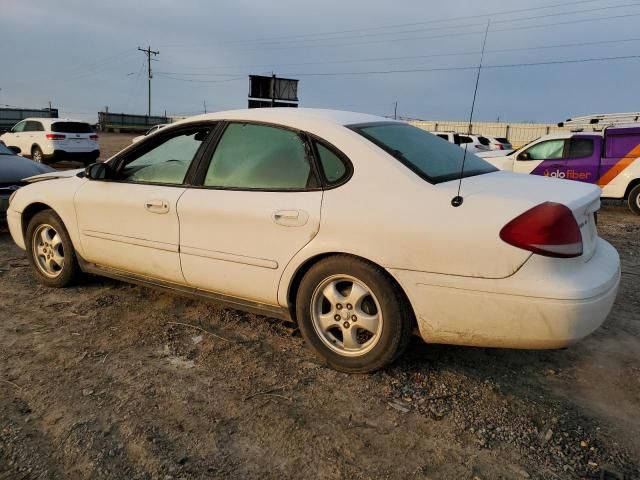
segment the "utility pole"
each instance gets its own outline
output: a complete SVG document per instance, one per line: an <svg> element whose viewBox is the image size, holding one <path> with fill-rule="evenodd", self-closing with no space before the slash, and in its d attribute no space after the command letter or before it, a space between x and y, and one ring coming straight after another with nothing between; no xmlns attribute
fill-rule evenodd
<svg viewBox="0 0 640 480"><path fill-rule="evenodd" d="M204 113L206 114L207 112L206 100L203 100Z"/></svg>
<svg viewBox="0 0 640 480"><path fill-rule="evenodd" d="M147 56L148 70L148 116L152 115L151 114L151 80L153 76L151 66L151 55L157 55L161 52L157 51L152 51L150 46L146 49L138 47L138 50L143 52Z"/></svg>
<svg viewBox="0 0 640 480"><path fill-rule="evenodd" d="M396 99L394 107L394 120L398 119L397 118L397 109L398 103Z"/></svg>

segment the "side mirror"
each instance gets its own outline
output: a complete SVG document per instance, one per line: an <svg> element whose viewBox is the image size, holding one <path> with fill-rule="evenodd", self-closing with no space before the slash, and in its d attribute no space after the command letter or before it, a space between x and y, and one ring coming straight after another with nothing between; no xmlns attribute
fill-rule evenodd
<svg viewBox="0 0 640 480"><path fill-rule="evenodd" d="M21 153L21 149L19 147L15 146L10 146L6 147L8 148L12 151L17 155Z"/></svg>
<svg viewBox="0 0 640 480"><path fill-rule="evenodd" d="M521 152L523 153L518 154L517 159L518 160L531 160L530 154L526 152Z"/></svg>
<svg viewBox="0 0 640 480"><path fill-rule="evenodd" d="M84 171L85 177L91 180L106 180L110 179L114 177L114 172L111 166L107 163L98 162L100 163L94 163L86 167Z"/></svg>

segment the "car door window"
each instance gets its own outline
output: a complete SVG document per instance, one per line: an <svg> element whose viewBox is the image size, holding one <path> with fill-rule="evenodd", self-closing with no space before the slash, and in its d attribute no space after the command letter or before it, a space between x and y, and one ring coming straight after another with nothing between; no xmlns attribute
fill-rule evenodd
<svg viewBox="0 0 640 480"><path fill-rule="evenodd" d="M472 143L473 141L470 137L462 135L460 135L458 136L459 142L457 143L461 144Z"/></svg>
<svg viewBox="0 0 640 480"><path fill-rule="evenodd" d="M541 142L532 146L528 149L522 152L524 158L520 158L518 159L531 160L562 159L565 145L565 139L555 139Z"/></svg>
<svg viewBox="0 0 640 480"><path fill-rule="evenodd" d="M182 130L163 139L158 143L153 142L149 148L131 158L126 159L117 178L122 181L148 183L173 184L182 184L184 180L189 167L196 154L209 133L209 127L200 127L187 130Z"/></svg>
<svg viewBox="0 0 640 480"><path fill-rule="evenodd" d="M13 127L11 131L13 133L18 133L23 132L27 122L25 121L21 121L23 122L20 122Z"/></svg>
<svg viewBox="0 0 640 480"><path fill-rule="evenodd" d="M266 125L231 123L226 128L213 155L204 180L204 186L241 189L282 190L298 190L310 187L314 179L303 139L294 131Z"/></svg>
<svg viewBox="0 0 640 480"><path fill-rule="evenodd" d="M593 139L585 138L572 138L570 141L568 159L574 159L590 157L593 155L594 148Z"/></svg>
<svg viewBox="0 0 640 480"><path fill-rule="evenodd" d="M324 175L329 184L333 184L337 183L344 178L348 171L347 166L345 163L336 152L319 142L315 142L316 149Z"/></svg>

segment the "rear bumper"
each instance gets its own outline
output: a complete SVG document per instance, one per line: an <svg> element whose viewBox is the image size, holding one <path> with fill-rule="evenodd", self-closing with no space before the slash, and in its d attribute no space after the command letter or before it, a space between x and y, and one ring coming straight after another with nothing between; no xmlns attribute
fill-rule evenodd
<svg viewBox="0 0 640 480"><path fill-rule="evenodd" d="M547 349L565 347L582 339L598 328L608 316L615 300L620 279L620 267L618 254L612 246L599 238L596 254L587 262L551 260L535 255L515 274L505 279L481 279L444 276L418 272L389 270L406 292L414 309L421 335L426 342L489 347Z"/></svg>
<svg viewBox="0 0 640 480"><path fill-rule="evenodd" d="M98 159L100 155L100 151L98 150L83 152L70 152L62 150L54 150L53 154L45 154L44 158L46 162L54 162L66 160L69 161L77 161L85 163L93 163Z"/></svg>

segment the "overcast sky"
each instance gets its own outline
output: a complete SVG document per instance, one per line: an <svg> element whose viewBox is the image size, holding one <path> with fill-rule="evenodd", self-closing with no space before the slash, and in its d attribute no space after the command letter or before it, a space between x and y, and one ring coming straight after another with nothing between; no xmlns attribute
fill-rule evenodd
<svg viewBox="0 0 640 480"><path fill-rule="evenodd" d="M372 0L180 0L100 0L2 0L0 38L4 58L0 70L0 104L24 107L45 107L49 101L65 115L96 121L98 111L108 105L111 112L147 113L146 57L136 47L149 45L160 52L153 63L152 114L194 114L209 111L247 107L248 74L276 74L300 79L299 92L301 106L344 109L390 116L397 100L399 115L417 118L462 120L468 117L477 72L459 67L477 66L486 22L491 19L484 63L488 66L639 55L640 36L637 32L640 4L629 0L578 1L574 0L537 1L407 0L384 1ZM638 84L640 58L607 61L483 69L478 92L475 119L483 120L554 122L579 114L640 110ZM308 75L384 71L393 70L424 70L419 72L373 73L358 75Z"/></svg>

